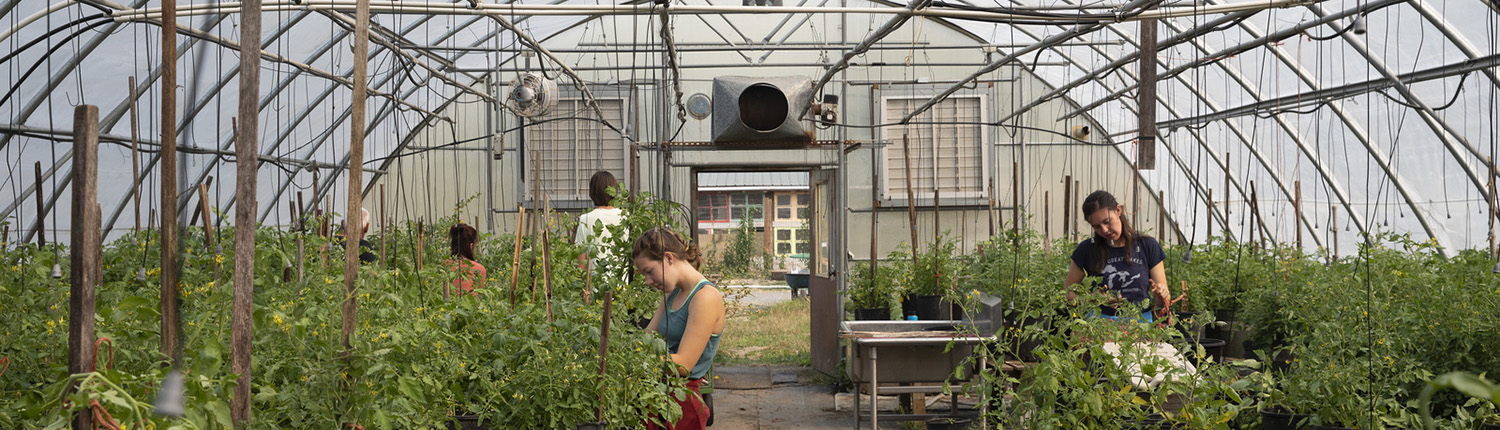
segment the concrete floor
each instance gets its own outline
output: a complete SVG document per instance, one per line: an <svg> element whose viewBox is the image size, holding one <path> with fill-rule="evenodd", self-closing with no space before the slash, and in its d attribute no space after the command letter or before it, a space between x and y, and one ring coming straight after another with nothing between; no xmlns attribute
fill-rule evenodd
<svg viewBox="0 0 1500 430"><path fill-rule="evenodd" d="M853 413L849 411L835 411L835 389L815 376L818 372L806 367L775 366L771 367L716 367L715 372L719 378L713 396L716 417L713 429L838 429L843 430L854 429ZM897 423L882 423L880 429L898 429L903 428Z"/></svg>

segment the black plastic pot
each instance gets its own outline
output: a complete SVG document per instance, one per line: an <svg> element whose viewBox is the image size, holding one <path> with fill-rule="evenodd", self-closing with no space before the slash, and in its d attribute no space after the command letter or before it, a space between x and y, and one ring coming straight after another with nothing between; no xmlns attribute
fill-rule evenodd
<svg viewBox="0 0 1500 430"><path fill-rule="evenodd" d="M1201 345L1204 349L1210 362L1221 362L1223 359L1223 350L1226 344L1225 340L1210 338L1187 338L1187 350L1183 352L1187 359L1195 366L1199 366L1203 358L1197 356L1196 349L1196 345Z"/></svg>
<svg viewBox="0 0 1500 430"><path fill-rule="evenodd" d="M575 426L575 430L605 430L606 426L604 422L589 422L587 423L579 423Z"/></svg>
<svg viewBox="0 0 1500 430"><path fill-rule="evenodd" d="M942 320L942 299L943 295L919 295L912 299L916 310L915 314L919 320Z"/></svg>
<svg viewBox="0 0 1500 430"><path fill-rule="evenodd" d="M1308 428L1310 430L1353 430L1353 428L1334 426L1313 425L1309 425Z"/></svg>
<svg viewBox="0 0 1500 430"><path fill-rule="evenodd" d="M455 415L447 424L447 430L487 430L488 428L483 417L478 415Z"/></svg>
<svg viewBox="0 0 1500 430"><path fill-rule="evenodd" d="M871 321L890 320L890 310L887 306L882 308L869 308L855 309L854 313L855 317L855 320L864 321Z"/></svg>
<svg viewBox="0 0 1500 430"><path fill-rule="evenodd" d="M1500 424L1483 424L1481 428L1483 429L1481 430L1500 430Z"/></svg>
<svg viewBox="0 0 1500 430"><path fill-rule="evenodd" d="M933 418L925 421L928 430L965 430L970 428L971 420L967 418Z"/></svg>
<svg viewBox="0 0 1500 430"><path fill-rule="evenodd" d="M1270 410L1261 410L1262 422L1262 430L1290 430L1307 428L1307 420L1312 415L1302 414L1293 414Z"/></svg>
<svg viewBox="0 0 1500 430"><path fill-rule="evenodd" d="M902 301L901 299L902 320L906 320L910 316L917 315L917 307L915 299L915 296L903 296Z"/></svg>
<svg viewBox="0 0 1500 430"><path fill-rule="evenodd" d="M1044 343L1045 336L1037 335L1028 339L1023 336L1038 329L1045 329L1045 321L1038 318L1026 318L1019 321L1008 319L1004 321L1007 328L1013 325L1019 331L1004 330L1008 337L1007 342L1014 354L1013 358L1026 362L1036 362L1040 360L1033 351ZM1017 337L1016 333L1022 335Z"/></svg>

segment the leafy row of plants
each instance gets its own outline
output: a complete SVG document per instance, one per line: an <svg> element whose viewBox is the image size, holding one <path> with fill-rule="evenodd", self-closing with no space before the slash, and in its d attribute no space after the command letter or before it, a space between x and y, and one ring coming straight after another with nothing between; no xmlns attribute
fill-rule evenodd
<svg viewBox="0 0 1500 430"><path fill-rule="evenodd" d="M338 241L303 232L261 227L257 232L253 356L253 428L337 428L346 423L373 429L441 427L455 415L471 414L519 428L572 428L574 424L594 421L597 406L606 422L628 426L681 414L668 396L684 389L678 379L665 377L665 346L658 336L640 329L635 323L654 308L661 295L649 286L628 284L623 274L587 274L574 263L582 249L568 242L566 220L546 219L548 243L531 236L481 235L479 259L488 269L488 282L472 296L442 292L456 276L448 264L446 229L459 220L454 215L421 227L409 222L385 230L385 258L361 268L356 297L359 304L353 351L345 361L340 343L340 304L344 299L342 257ZM34 429L63 427L72 413L97 406L131 428L231 428L228 406L236 377L229 369L230 276L234 259L232 229L222 229L216 239L224 245L208 248L201 230L188 229L179 295L186 383L184 418L153 416L150 405L168 371L168 357L160 353L159 264L156 232L126 235L105 246L103 283L97 289L96 334L111 339L113 360L100 359L97 372L70 375L67 370L68 276L50 277L54 258L67 259L67 249L15 243L0 251L0 311L9 324L0 325L0 355L10 362L0 375L0 428ZM621 202L631 214L616 236L614 258L629 254L629 231L640 232L675 220L673 205L641 195L637 203ZM614 291L607 369L601 376L598 359L603 302L585 299L584 290ZM82 381L78 394L61 396L69 384ZM381 236L369 239L379 248Z"/></svg>

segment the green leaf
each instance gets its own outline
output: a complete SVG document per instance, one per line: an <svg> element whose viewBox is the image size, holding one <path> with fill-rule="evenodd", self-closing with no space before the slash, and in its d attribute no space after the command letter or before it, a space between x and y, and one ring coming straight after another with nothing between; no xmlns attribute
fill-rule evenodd
<svg viewBox="0 0 1500 430"><path fill-rule="evenodd" d="M206 406L212 414L216 422L225 428L232 428L232 421L228 405L222 401L218 400L214 400L209 402Z"/></svg>
<svg viewBox="0 0 1500 430"><path fill-rule="evenodd" d="M274 400L279 393L272 387L268 385L261 386L260 392L253 396L253 401L258 402L269 402Z"/></svg>
<svg viewBox="0 0 1500 430"><path fill-rule="evenodd" d="M425 395L422 391L416 380L403 376L398 381L398 388L402 394L418 403L425 403L426 401Z"/></svg>

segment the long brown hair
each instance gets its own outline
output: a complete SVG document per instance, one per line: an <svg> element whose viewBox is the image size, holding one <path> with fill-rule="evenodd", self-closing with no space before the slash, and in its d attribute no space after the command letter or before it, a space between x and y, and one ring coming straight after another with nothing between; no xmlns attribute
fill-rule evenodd
<svg viewBox="0 0 1500 430"><path fill-rule="evenodd" d="M669 252L687 261L696 269L700 266L701 255L697 246L685 240L676 233L665 227L656 227L644 233L633 243L632 258L645 256L654 261L664 260L665 254Z"/></svg>
<svg viewBox="0 0 1500 430"><path fill-rule="evenodd" d="M461 257L470 260L476 260L473 250L473 245L477 239L477 232L475 228L462 223L458 223L451 227L449 232L450 240L450 247L451 255Z"/></svg>
<svg viewBox="0 0 1500 430"><path fill-rule="evenodd" d="M1117 209L1120 205L1115 197L1107 191L1098 190L1089 194L1083 201L1082 210L1085 221L1093 214L1100 210L1111 209ZM1120 236L1125 246L1125 257L1128 264L1136 239L1150 237L1140 233L1132 227L1128 219L1121 212L1118 216L1121 226ZM1095 273L1102 272L1108 253L1107 248L1109 244L1106 239L1096 233L1092 237L1098 253L1094 269Z"/></svg>

